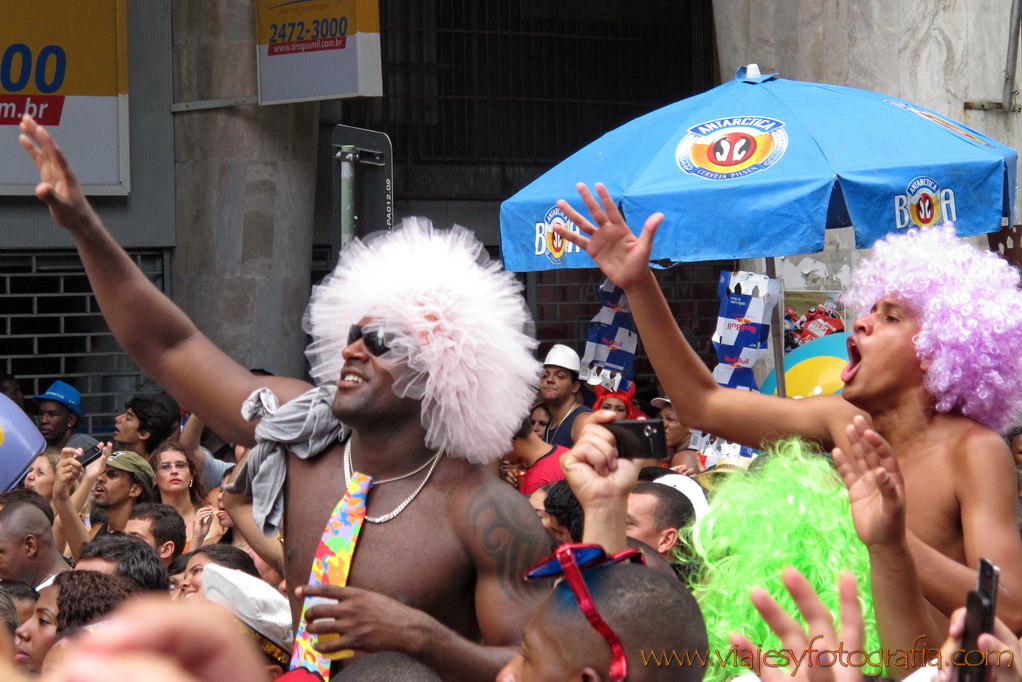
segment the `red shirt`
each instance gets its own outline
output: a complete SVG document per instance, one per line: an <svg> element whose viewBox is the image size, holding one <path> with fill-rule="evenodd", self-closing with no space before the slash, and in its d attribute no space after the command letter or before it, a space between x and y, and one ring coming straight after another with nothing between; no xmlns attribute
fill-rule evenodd
<svg viewBox="0 0 1022 682"><path fill-rule="evenodd" d="M559 464L560 457L570 448L555 445L547 454L543 456L527 469L522 477L520 491L524 494L529 495L539 487L566 478Z"/></svg>

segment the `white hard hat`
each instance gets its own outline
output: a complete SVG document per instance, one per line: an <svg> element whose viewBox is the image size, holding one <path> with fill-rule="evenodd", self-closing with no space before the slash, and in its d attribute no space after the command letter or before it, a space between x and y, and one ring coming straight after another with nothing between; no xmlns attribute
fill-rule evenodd
<svg viewBox="0 0 1022 682"><path fill-rule="evenodd" d="M561 367L578 374L581 368L581 361L579 355L571 348L562 344L556 344L551 348L543 362L544 366L554 366Z"/></svg>

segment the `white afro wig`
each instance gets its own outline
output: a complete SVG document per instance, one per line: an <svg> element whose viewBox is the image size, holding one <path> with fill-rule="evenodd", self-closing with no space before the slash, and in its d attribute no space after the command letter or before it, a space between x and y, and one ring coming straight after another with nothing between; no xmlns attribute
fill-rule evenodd
<svg viewBox="0 0 1022 682"><path fill-rule="evenodd" d="M339 379L350 326L369 316L367 331L383 331L390 349L380 357L394 362L394 391L398 396L421 400L421 417L428 448L446 447L447 453L479 464L496 459L511 448L511 440L535 398L540 366L532 354L537 344L531 333L533 324L516 278L489 259L481 243L465 228L435 229L427 219L408 218L392 231L376 233L364 241L355 240L342 251L337 268L314 289L302 325L312 340L306 351L316 385L334 385Z"/></svg>

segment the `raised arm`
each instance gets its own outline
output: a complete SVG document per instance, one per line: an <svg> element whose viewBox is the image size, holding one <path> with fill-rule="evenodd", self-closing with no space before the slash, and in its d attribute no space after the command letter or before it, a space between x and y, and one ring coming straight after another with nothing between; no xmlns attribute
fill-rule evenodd
<svg viewBox="0 0 1022 682"><path fill-rule="evenodd" d="M197 476L202 476L206 463L205 458L205 454L200 448L201 435L205 425L201 419L196 414L190 414L181 431L179 438L179 443L184 450L186 455L193 465Z"/></svg>
<svg viewBox="0 0 1022 682"><path fill-rule="evenodd" d="M863 668L850 663L851 658L832 653L829 662L817 653L814 661L812 652L854 652L862 650L864 641L864 623L855 578L848 572L842 573L839 579L840 617L840 631L835 633L833 616L805 578L794 567L787 567L782 574L782 580L807 625L806 629L790 615L763 588L756 588L749 594L753 605L773 632L779 637L784 649L768 652L762 657L767 666L761 667L759 658L751 658L752 653L760 651L760 646L742 633L733 633L729 639L733 647L748 658L752 668L763 682L783 682L793 679L797 682L864 682Z"/></svg>
<svg viewBox="0 0 1022 682"><path fill-rule="evenodd" d="M252 513L252 499L238 495L234 495L224 491L223 496L224 507L234 524L234 529L262 559L270 565L281 575L285 575L284 560L284 546L278 535L266 536L255 522Z"/></svg>
<svg viewBox="0 0 1022 682"><path fill-rule="evenodd" d="M82 473L82 464L74 457L81 454L81 449L64 448L56 469L52 500L60 521L65 540L72 557L77 561L82 545L91 539L90 531L78 515L78 510L74 508L71 498L70 488ZM107 443L102 456L103 466L112 449L112 444Z"/></svg>
<svg viewBox="0 0 1022 682"><path fill-rule="evenodd" d="M242 402L257 387L270 385L284 402L303 392L307 386L297 380L257 378L213 345L175 305L155 287L107 231L84 195L73 170L46 130L26 115L20 125L20 142L39 169L40 180L35 193L48 206L55 221L71 233L102 312L117 341L146 374L181 402L185 402L227 439L252 444L254 426L241 418L239 410Z"/></svg>
<svg viewBox="0 0 1022 682"><path fill-rule="evenodd" d="M566 479L584 511L585 518L582 542L601 545L611 555L628 547L626 537L628 497L635 485L638 475L638 468L634 461L617 458L615 435L601 425L614 419L614 414L606 409L595 413L572 448L562 456L561 463Z"/></svg>
<svg viewBox="0 0 1022 682"><path fill-rule="evenodd" d="M665 216L659 213L649 216L639 237L634 236L604 185L596 184L599 201L581 182L577 188L592 218L591 222L563 200L557 205L582 232L577 234L559 227L555 228L559 235L586 250L603 272L626 292L637 329L658 377L665 388L682 421L688 426L757 448L764 439L771 440L784 435L799 435L819 442L828 448L833 446L832 431L843 429L856 410L842 400L819 403L819 399L794 401L720 387L702 361L684 338L649 267L649 260L656 231ZM842 421L835 421L835 410L844 415Z"/></svg>
<svg viewBox="0 0 1022 682"><path fill-rule="evenodd" d="M881 647L889 651L909 651L921 648L935 648L941 637L941 630L934 621L906 540L904 484L895 457L887 441L869 428L863 418L858 417L847 428L848 446L845 450L834 448L834 460L849 492L851 511L857 534L869 551L871 584L874 609ZM902 677L911 671L906 667L894 667L887 672L894 677Z"/></svg>
<svg viewBox="0 0 1022 682"><path fill-rule="evenodd" d="M99 476L105 469L107 456L113 451L113 443L105 443L104 448L104 454L84 468L84 475L77 479L77 486L70 495L70 503L76 517L80 520L80 514L84 508L91 494L93 488ZM53 527L55 544L62 553L67 542L63 527L63 522L58 515Z"/></svg>

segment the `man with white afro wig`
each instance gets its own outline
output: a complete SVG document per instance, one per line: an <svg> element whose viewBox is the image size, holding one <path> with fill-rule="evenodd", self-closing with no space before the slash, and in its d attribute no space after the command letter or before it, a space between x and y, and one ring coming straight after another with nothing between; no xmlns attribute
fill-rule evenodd
<svg viewBox="0 0 1022 682"><path fill-rule="evenodd" d="M420 659L447 679L491 679L512 656L543 590L521 580L525 570L550 550L546 534L528 501L482 465L511 448L511 439L534 397L540 366L531 356L536 344L528 333L531 323L516 279L487 258L481 244L466 229L436 230L419 219L346 248L336 269L314 292L304 323L313 340L307 352L316 386L292 378L255 376L214 346L174 304L156 289L107 231L85 197L64 156L44 129L27 117L21 123L21 142L41 171L37 193L58 223L72 234L100 306L116 339L143 370L229 442L254 447L235 479L233 493L252 496L255 521L270 536L283 524L286 575L293 622L301 640L292 659L329 677L331 661L356 652L399 651ZM146 310L145 324L138 324L137 310Z"/></svg>
<svg viewBox="0 0 1022 682"><path fill-rule="evenodd" d="M1015 519L1016 481L1012 456L997 431L1011 423L1022 406L1022 355L1017 351L1022 329L1022 295L1019 272L996 254L974 247L956 237L952 225L890 235L856 268L845 300L855 314L841 394L794 400L720 387L682 335L648 265L654 236L665 215L652 214L638 236L632 232L604 186L597 185L596 197L582 184L577 187L592 220L562 201L558 205L581 232L558 230L558 234L586 250L609 278L626 292L641 338L660 381L687 426L756 448L789 436L802 436L832 450L844 478L880 480L886 493L856 498L863 486L851 487L852 503L870 506L884 523L905 526L887 534L880 521L870 529L885 555L873 575L873 585L918 567L922 593L932 608L917 614L915 633L945 631L942 620L963 604L968 591L974 587L980 557L999 565L1002 586L997 613L1017 634L1022 631L1022 545ZM915 593L904 588L902 601L885 601L887 616L908 613ZM882 454L868 461L848 456L865 441Z"/></svg>
<svg viewBox="0 0 1022 682"><path fill-rule="evenodd" d="M435 230L427 219L409 218L392 231L372 234L365 242L354 241L342 252L338 266L313 292L303 325L313 340L306 351L316 385L336 385L343 362L341 352L348 343L349 327L368 317L362 333L381 333L389 350L377 357L394 363L394 392L420 401L427 446L436 449L444 446L446 454L478 463L493 461L509 450L509 442L534 401L540 366L531 354L537 343L528 332L532 323L517 280L488 257L481 243L466 229Z"/></svg>

